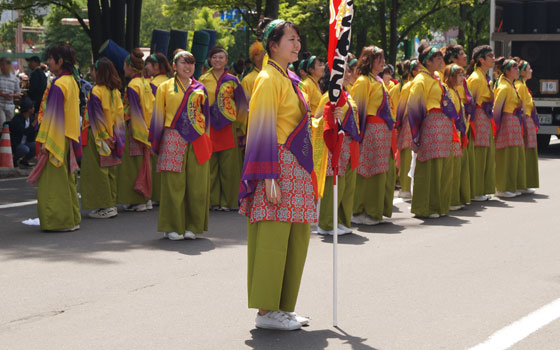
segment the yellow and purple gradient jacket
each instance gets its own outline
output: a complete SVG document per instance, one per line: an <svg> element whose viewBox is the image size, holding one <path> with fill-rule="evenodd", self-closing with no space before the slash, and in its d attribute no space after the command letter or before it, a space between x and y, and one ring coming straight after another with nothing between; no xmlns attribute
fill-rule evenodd
<svg viewBox="0 0 560 350"><path fill-rule="evenodd" d="M490 78L487 74L486 75L479 66L467 79L467 84L477 108L482 108L491 119L492 117L492 111L494 100L494 95Z"/></svg>
<svg viewBox="0 0 560 350"><path fill-rule="evenodd" d="M496 132L498 132L500 128L503 114L507 113L516 115L519 119L523 126L524 122L523 117L524 114L522 101L520 96L512 81L505 76L502 75L494 92L495 100L494 98L493 112L493 116L496 127Z"/></svg>
<svg viewBox="0 0 560 350"><path fill-rule="evenodd" d="M531 117L537 129L537 131L540 126L536 108L534 102L532 95L526 84L522 79L515 80L515 85L523 103L523 109L527 117Z"/></svg>
<svg viewBox="0 0 560 350"><path fill-rule="evenodd" d="M149 139L154 153L159 154L160 146L164 131L164 128L171 128L177 130L184 140L193 144L194 151L200 165L211 157L211 148L209 138L207 135L207 125L206 121L209 114L208 95L205 86L193 78L191 82L190 86L184 87L179 79L171 78L160 85L157 90L153 113L151 122Z"/></svg>
<svg viewBox="0 0 560 350"><path fill-rule="evenodd" d="M150 82L150 86L152 90L152 94L153 94L155 98L157 90L157 89L161 84L162 83L168 80L169 78L168 76L162 73L160 73L152 78Z"/></svg>
<svg viewBox="0 0 560 350"><path fill-rule="evenodd" d="M79 92L78 85L70 73L64 73L53 80L46 93L45 102L42 114L38 120L40 124L36 139L37 142L44 144L46 149L49 153L49 161L58 168L65 163L65 146L66 138L70 139L77 159L81 157L80 133Z"/></svg>
<svg viewBox="0 0 560 350"><path fill-rule="evenodd" d="M390 108L389 94L381 78L369 74L367 75L360 75L354 84L350 93L357 106L360 121L359 126L362 139L364 135L368 116L377 116L383 119L386 123L389 129L392 130L394 123Z"/></svg>
<svg viewBox="0 0 560 350"><path fill-rule="evenodd" d="M328 91L322 97L319 103L315 117L313 121L313 148L314 154L313 159L315 172L317 177L318 189L318 196L322 199L324 188L327 168L328 152L324 139L325 123L323 117L323 112L327 103L330 103ZM351 153L352 169L357 167L359 160L359 148L358 144L360 140L359 121L357 106L353 99L347 91L343 91L346 95L347 101L342 108L344 117L341 121L341 125L345 135L350 136L352 139Z"/></svg>
<svg viewBox="0 0 560 350"><path fill-rule="evenodd" d="M86 113L82 127L86 132L89 127L91 128L97 150L100 156L108 156L113 152L105 140L109 139L113 139L115 145L114 150L115 154L119 159L123 155L125 138L124 111L119 89L110 90L105 86L95 85L90 94L86 109Z"/></svg>
<svg viewBox="0 0 560 350"><path fill-rule="evenodd" d="M441 109L442 96L444 92L439 81L433 76L423 67L421 67L420 71L413 80L408 100L408 120L410 125L413 142L417 145L420 145L420 128L429 111L433 109Z"/></svg>
<svg viewBox="0 0 560 350"><path fill-rule="evenodd" d="M129 83L126 89L123 102L125 117L125 121L129 120L132 128L132 137L136 140L150 146L148 139L150 122L153 110L154 98L151 87L147 81L137 74Z"/></svg>
<svg viewBox="0 0 560 350"><path fill-rule="evenodd" d="M306 93L309 101L309 106L312 116L315 116L318 107L321 99L322 98L322 94L317 81L309 74L304 80L300 82L300 87L303 92Z"/></svg>
<svg viewBox="0 0 560 350"><path fill-rule="evenodd" d="M403 85L399 95L396 112L396 119L395 128L399 130L402 128L402 124L405 117L408 112L408 103L410 92L413 82L414 81L410 80Z"/></svg>
<svg viewBox="0 0 560 350"><path fill-rule="evenodd" d="M241 84L245 93L247 101L250 102L254 86L255 81L260 71L257 67L254 67L254 69L242 79Z"/></svg>
<svg viewBox="0 0 560 350"><path fill-rule="evenodd" d="M295 74L279 66L273 59L269 58L256 80L249 108L249 120L247 134L247 143L241 181L240 200L253 192L259 180L270 179L278 179L279 171L278 146L283 145L292 152L300 165L315 179L314 183L316 186L316 180L313 168L313 150L311 136L311 119L307 102L304 95L298 87L298 80Z"/></svg>

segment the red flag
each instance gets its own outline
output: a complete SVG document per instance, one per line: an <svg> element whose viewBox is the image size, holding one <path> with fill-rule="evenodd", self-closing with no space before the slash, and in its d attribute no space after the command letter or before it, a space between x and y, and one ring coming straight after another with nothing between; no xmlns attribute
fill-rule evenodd
<svg viewBox="0 0 560 350"><path fill-rule="evenodd" d="M342 107L346 102L346 96L342 86L346 64L346 58L348 54L350 43L351 25L353 17L353 0L330 0L329 42L328 57L328 63L331 73L329 83L329 98L330 102L325 106L324 113L325 124L324 139L327 147L332 155L332 163L334 178L338 175L338 162L344 134L341 124L341 120L335 120L334 115L334 111L336 107Z"/></svg>

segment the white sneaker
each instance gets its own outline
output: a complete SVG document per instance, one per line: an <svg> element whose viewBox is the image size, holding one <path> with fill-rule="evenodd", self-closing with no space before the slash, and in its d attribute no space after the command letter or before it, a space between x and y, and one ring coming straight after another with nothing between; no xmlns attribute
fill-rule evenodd
<svg viewBox="0 0 560 350"><path fill-rule="evenodd" d="M517 196L519 196L523 193L522 192L518 190L518 191L515 192L516 197Z"/></svg>
<svg viewBox="0 0 560 350"><path fill-rule="evenodd" d="M216 205L212 206L211 206L210 210L213 211L220 211L221 209L221 207Z"/></svg>
<svg viewBox="0 0 560 350"><path fill-rule="evenodd" d="M342 224L338 224L339 234L340 235L348 234L352 233L352 229L347 227L346 226Z"/></svg>
<svg viewBox="0 0 560 350"><path fill-rule="evenodd" d="M182 240L184 239L184 235L179 234L175 232L170 232L168 233L167 233L166 237L171 240Z"/></svg>
<svg viewBox="0 0 560 350"><path fill-rule="evenodd" d="M492 199L492 195L491 194L487 194L485 195L487 199L488 200Z"/></svg>
<svg viewBox="0 0 560 350"><path fill-rule="evenodd" d="M523 194L533 194L535 193L535 189L531 188L526 188L528 189L522 189L520 192Z"/></svg>
<svg viewBox="0 0 560 350"><path fill-rule="evenodd" d="M364 225L368 225L372 226L374 225L378 225L381 221L371 217L365 214L364 213L365 218L363 219L363 223Z"/></svg>
<svg viewBox="0 0 560 350"><path fill-rule="evenodd" d="M146 204L146 209L148 210L152 210L153 208L153 204L151 200L148 200Z"/></svg>
<svg viewBox="0 0 560 350"><path fill-rule="evenodd" d="M297 321L289 316L285 313L280 311L271 311L264 315L257 314L255 322L258 328L278 330L296 330L301 328L302 324Z"/></svg>
<svg viewBox="0 0 560 350"><path fill-rule="evenodd" d="M399 191L398 196L400 198L406 199L410 199L412 197L411 192L407 192Z"/></svg>
<svg viewBox="0 0 560 350"><path fill-rule="evenodd" d="M57 230L53 230L53 231L66 232L72 232L77 230L80 229L80 225L79 224L75 226L74 227L61 229Z"/></svg>
<svg viewBox="0 0 560 350"><path fill-rule="evenodd" d="M475 201L480 202L489 200L489 198L485 195L478 195L476 196L471 200Z"/></svg>
<svg viewBox="0 0 560 350"><path fill-rule="evenodd" d="M440 215L436 213L437 214L431 214L427 217L431 219L436 219L440 217Z"/></svg>
<svg viewBox="0 0 560 350"><path fill-rule="evenodd" d="M334 235L334 231L332 230L328 231L323 229L320 227L317 228L317 233L320 235L332 235L330 236Z"/></svg>
<svg viewBox="0 0 560 350"><path fill-rule="evenodd" d="M91 218L105 219L114 217L118 215L118 212L116 207L112 207L108 208L104 208L106 209L101 208L90 212L88 215Z"/></svg>
<svg viewBox="0 0 560 350"><path fill-rule="evenodd" d="M193 232L189 231L185 231L184 235L183 235L185 240L186 239L194 240L196 239L196 235Z"/></svg>
<svg viewBox="0 0 560 350"><path fill-rule="evenodd" d="M231 209L227 207L221 206L219 210L222 211L227 212L231 211Z"/></svg>
<svg viewBox="0 0 560 350"><path fill-rule="evenodd" d="M294 312L287 312L281 311L288 315L288 317L295 320L301 324L303 326L304 326L308 325L310 320L309 318L298 315Z"/></svg>
<svg viewBox="0 0 560 350"><path fill-rule="evenodd" d="M504 192L497 192L496 195L497 197L504 198L511 198L516 197L516 194L512 192L506 191Z"/></svg>
<svg viewBox="0 0 560 350"><path fill-rule="evenodd" d="M145 204L138 204L136 205L126 205L124 209L125 211L134 212L143 212L147 210L147 205Z"/></svg>
<svg viewBox="0 0 560 350"><path fill-rule="evenodd" d="M351 217L351 223L358 224L358 225L362 225L363 223L365 214L361 213L363 214L361 214L354 216Z"/></svg>
<svg viewBox="0 0 560 350"><path fill-rule="evenodd" d="M462 209L463 207L462 205L459 205L455 206L450 206L450 210L452 211L456 211Z"/></svg>

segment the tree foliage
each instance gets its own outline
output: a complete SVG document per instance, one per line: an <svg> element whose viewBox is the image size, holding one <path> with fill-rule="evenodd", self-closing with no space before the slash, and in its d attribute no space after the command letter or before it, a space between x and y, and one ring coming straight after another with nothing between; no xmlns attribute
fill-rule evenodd
<svg viewBox="0 0 560 350"><path fill-rule="evenodd" d="M45 22L45 30L44 34L45 44L48 47L56 44L67 43L74 48L76 55L76 59L79 64L80 68L84 71L91 66L92 60L91 45L91 41L88 35L78 26L63 25L60 19L71 17L71 13L65 9L57 7L53 7L50 12L46 17Z"/></svg>

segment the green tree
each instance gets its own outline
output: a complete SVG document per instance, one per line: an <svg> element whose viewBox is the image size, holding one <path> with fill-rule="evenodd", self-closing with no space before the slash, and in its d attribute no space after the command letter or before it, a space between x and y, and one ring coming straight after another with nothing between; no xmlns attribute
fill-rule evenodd
<svg viewBox="0 0 560 350"><path fill-rule="evenodd" d="M92 62L91 41L88 35L78 26L62 25L61 19L73 16L68 10L61 8L53 7L48 15L46 16L44 37L46 46L48 47L56 44L67 43L74 48L76 55L76 59L83 71L90 67Z"/></svg>
<svg viewBox="0 0 560 350"><path fill-rule="evenodd" d="M197 10L192 10L188 12L182 12L174 11L173 4L173 0L144 0L143 3L141 24L140 31L140 45L144 47L150 47L152 32L155 29L168 30L172 29L194 31L194 19L196 18Z"/></svg>
<svg viewBox="0 0 560 350"><path fill-rule="evenodd" d="M227 26L227 23L223 21L218 17L214 17L215 10L213 10L207 7L202 7L198 13L197 17L194 21L195 30L207 29L211 29L217 31L217 44L222 45L226 50L234 44L235 40L232 34L233 34L232 28Z"/></svg>

